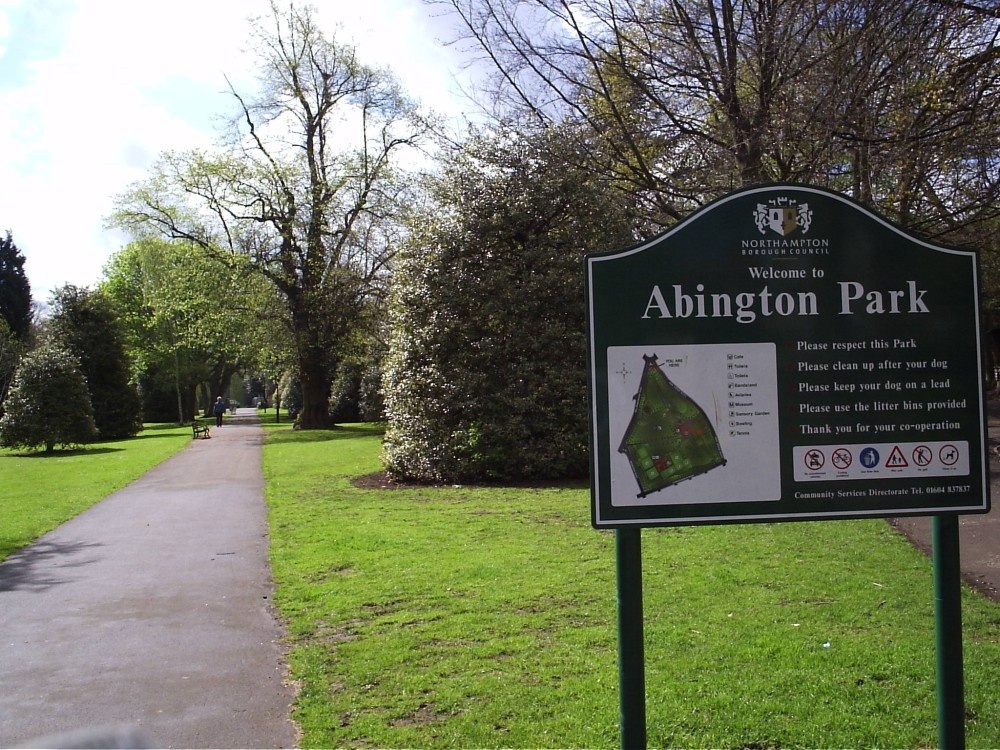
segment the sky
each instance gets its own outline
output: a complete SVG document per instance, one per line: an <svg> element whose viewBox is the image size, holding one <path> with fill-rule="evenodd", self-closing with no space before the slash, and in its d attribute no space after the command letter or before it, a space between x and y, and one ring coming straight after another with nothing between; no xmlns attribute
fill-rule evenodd
<svg viewBox="0 0 1000 750"><path fill-rule="evenodd" d="M101 278L106 263L129 239L121 232L104 228L116 195L147 176L157 156L164 151L213 146L221 133L221 116L232 112L232 98L226 93L227 77L241 93L254 91L254 62L247 48L250 16L267 15L268 0L0 0L0 233L9 230L24 259L34 301L46 303L53 290L66 284L93 287ZM441 114L458 118L470 105L461 97L461 62L441 38L449 33L440 12L414 0L313 0L322 29L354 42L364 63L391 67L410 94Z"/></svg>

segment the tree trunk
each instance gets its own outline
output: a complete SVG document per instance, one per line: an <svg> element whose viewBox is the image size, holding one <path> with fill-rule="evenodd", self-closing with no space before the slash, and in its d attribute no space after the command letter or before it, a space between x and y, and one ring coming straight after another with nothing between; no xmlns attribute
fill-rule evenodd
<svg viewBox="0 0 1000 750"><path fill-rule="evenodd" d="M194 421L197 415L196 412L196 387L194 384L190 384L185 387L186 402L184 406L184 417L183 421Z"/></svg>
<svg viewBox="0 0 1000 750"><path fill-rule="evenodd" d="M180 365L178 349L174 347L174 360L175 368L174 375L178 414L178 424L185 424L185 418L180 379Z"/></svg>
<svg viewBox="0 0 1000 750"><path fill-rule="evenodd" d="M209 384L205 382L200 382L198 388L201 394L201 401L204 405L204 415L209 416L211 412L211 406L214 400L211 388ZM195 411L197 412L197 407Z"/></svg>
<svg viewBox="0 0 1000 750"><path fill-rule="evenodd" d="M304 357L300 359L300 379L302 391L302 401L299 424L302 429L328 429L334 426L329 413L329 394L332 383L332 378L319 355L311 358Z"/></svg>
<svg viewBox="0 0 1000 750"><path fill-rule="evenodd" d="M211 369L206 386L208 390L206 403L208 412L210 412L217 396L222 396L228 407L228 395L232 377L236 371L236 366L224 361L220 361Z"/></svg>

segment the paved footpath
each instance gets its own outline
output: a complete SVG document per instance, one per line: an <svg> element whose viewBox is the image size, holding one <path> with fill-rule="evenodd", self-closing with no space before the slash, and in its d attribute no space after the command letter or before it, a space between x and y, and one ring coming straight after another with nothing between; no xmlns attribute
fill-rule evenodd
<svg viewBox="0 0 1000 750"><path fill-rule="evenodd" d="M991 599L1000 602L1000 507L1000 415L1000 398L993 398L987 401L987 432L990 460L991 507L990 513L964 515L959 517L959 543L962 578L969 584ZM893 519L892 524L903 533L920 549L929 555L933 554L932 525L930 517Z"/></svg>
<svg viewBox="0 0 1000 750"><path fill-rule="evenodd" d="M271 610L271 582L261 462L262 432L253 409L242 409L207 440L194 440L185 449L128 486L0 564L0 748L32 745L81 746L82 739L52 736L81 731L101 737L94 746L217 748L294 748L297 734L288 716L294 692L286 682L279 625Z"/></svg>

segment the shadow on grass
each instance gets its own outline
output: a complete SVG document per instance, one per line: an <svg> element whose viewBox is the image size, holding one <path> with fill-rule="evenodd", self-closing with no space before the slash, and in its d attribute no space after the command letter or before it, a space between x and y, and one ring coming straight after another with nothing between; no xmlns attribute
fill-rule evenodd
<svg viewBox="0 0 1000 750"><path fill-rule="evenodd" d="M149 434L145 434L141 433L132 438L128 438L128 440L154 439L157 438L172 438L179 437L175 434L169 433Z"/></svg>
<svg viewBox="0 0 1000 750"><path fill-rule="evenodd" d="M542 490L584 490L591 486L588 478L547 479L495 482L486 481L461 483L428 483L394 478L384 470L370 474L356 477L350 481L352 485L360 489L390 490L407 489L438 489L442 490L478 488L493 489Z"/></svg>
<svg viewBox="0 0 1000 750"><path fill-rule="evenodd" d="M179 429L185 426L185 425L169 422L167 423L148 423L144 425L142 432L148 432L171 431Z"/></svg>
<svg viewBox="0 0 1000 750"><path fill-rule="evenodd" d="M81 567L95 561L91 555L83 559L71 557L89 548L103 546L99 544L79 542L59 543L40 541L14 552L15 542L0 542L0 557L9 553L11 555L0 563L0 592L19 590L41 591L66 582L67 576L56 576L56 572Z"/></svg>
<svg viewBox="0 0 1000 750"><path fill-rule="evenodd" d="M68 448L57 448L51 452L46 452L41 449L32 450L26 449L14 452L0 452L0 458L7 457L32 458L61 457L88 455L98 455L122 451L126 448L112 446L129 441L159 438L176 438L182 435L176 431L185 426L171 423L158 423L145 426L142 432L132 437L126 438L111 438L107 440L101 440L83 445L79 445Z"/></svg>
<svg viewBox="0 0 1000 750"><path fill-rule="evenodd" d="M27 458L32 459L57 458L61 458L90 455L99 455L120 452L124 450L123 448L85 446L66 449L56 449L50 452L46 452L42 450L27 452L20 452L0 454L0 458Z"/></svg>
<svg viewBox="0 0 1000 750"><path fill-rule="evenodd" d="M272 423L265 425L268 440L274 442L292 442L309 443L353 439L365 437L381 437L385 430L384 425L379 423L367 424L352 424L340 425L331 430L293 430L290 424L281 423L277 424Z"/></svg>

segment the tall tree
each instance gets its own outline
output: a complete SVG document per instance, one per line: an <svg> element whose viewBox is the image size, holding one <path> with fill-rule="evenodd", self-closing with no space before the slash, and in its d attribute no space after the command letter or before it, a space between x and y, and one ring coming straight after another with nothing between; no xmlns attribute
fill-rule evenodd
<svg viewBox="0 0 1000 750"><path fill-rule="evenodd" d="M33 317L31 289L24 268L25 259L13 241L11 232L8 230L5 237L0 240L0 316L5 320L12 335L20 341L26 341Z"/></svg>
<svg viewBox="0 0 1000 750"><path fill-rule="evenodd" d="M53 312L48 328L50 335L76 357L86 380L98 432L102 439L132 437L142 430L141 402L132 381L122 328L109 299L99 292L68 285L55 291L52 300Z"/></svg>
<svg viewBox="0 0 1000 750"><path fill-rule="evenodd" d="M19 367L9 394L4 415L0 419L0 446L31 448L43 445L46 452L52 452L57 445L71 446L92 441L97 435L87 383L75 357L57 342L49 341L26 354Z"/></svg>
<svg viewBox="0 0 1000 750"><path fill-rule="evenodd" d="M632 194L639 211L656 230L734 187L768 180L812 181L852 193L913 230L955 241L969 238L971 226L989 231L1000 211L1000 141L997 137L1000 109L1000 14L993 4L947 0L483 0L429 0L454 12L464 25L464 35L495 68L491 93L498 116L548 124L570 120L581 124L591 148L580 150L580 157L602 173L616 176Z"/></svg>
<svg viewBox="0 0 1000 750"><path fill-rule="evenodd" d="M303 392L301 427L329 427L328 397L341 343L359 319L366 295L384 272L395 249L387 225L405 186L392 168L396 153L419 138L426 126L416 118L416 109L387 72L361 64L353 47L321 32L310 9L291 6L285 12L272 2L270 18L254 26L255 48L259 54L261 93L254 101L232 92L242 114L227 148L214 153L165 154L148 181L133 188L119 203L116 222L135 231L154 230L171 237L187 239L218 255L246 255L255 271L269 280L282 298Z"/></svg>

